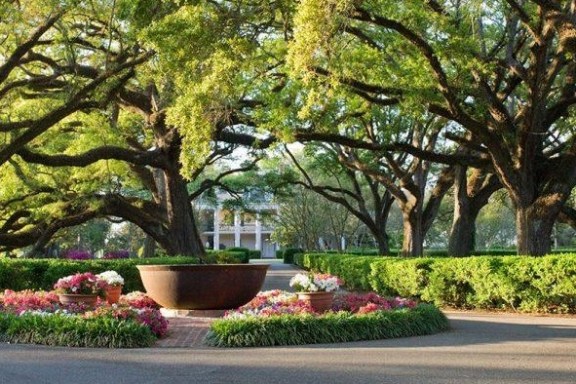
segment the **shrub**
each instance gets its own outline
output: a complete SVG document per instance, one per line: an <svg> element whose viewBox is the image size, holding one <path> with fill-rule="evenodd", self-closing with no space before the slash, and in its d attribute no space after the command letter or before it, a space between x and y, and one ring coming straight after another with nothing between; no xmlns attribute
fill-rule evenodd
<svg viewBox="0 0 576 384"><path fill-rule="evenodd" d="M356 249L352 248L353 249L348 249L344 252L348 255L369 256L376 256L380 255L378 249L368 248L360 248Z"/></svg>
<svg viewBox="0 0 576 384"><path fill-rule="evenodd" d="M249 258L252 259L260 259L262 258L260 250L250 250L249 253Z"/></svg>
<svg viewBox="0 0 576 384"><path fill-rule="evenodd" d="M188 257L164 257L162 258L132 259L116 259L110 260L96 259L79 261L60 259L14 259L4 258L0 259L0 290L7 289L18 291L27 289L36 290L50 290L55 282L60 278L78 273L91 272L95 274L110 270L116 270L125 280L124 291L140 291L144 290L136 265L145 264L196 264L199 259Z"/></svg>
<svg viewBox="0 0 576 384"><path fill-rule="evenodd" d="M286 264L293 264L294 262L294 255L297 254L305 252L302 249L298 248L288 248L284 250L283 255L283 263Z"/></svg>
<svg viewBox="0 0 576 384"><path fill-rule="evenodd" d="M222 264L231 264L248 263L249 260L246 258L246 254L243 252L232 251L228 250L223 250L211 251L207 252L207 255L205 260L207 263Z"/></svg>
<svg viewBox="0 0 576 384"><path fill-rule="evenodd" d="M371 257L325 254L305 254L295 257L295 262L303 268L319 272L337 275L345 281L348 288L368 291L373 290L383 295L410 297L444 306L467 308L510 309L528 312L576 313L576 254L551 255L543 257L513 256L478 256L463 258L425 258Z"/></svg>
<svg viewBox="0 0 576 384"><path fill-rule="evenodd" d="M128 250L118 250L116 251L112 251L108 252L103 255L103 259L126 259L130 257L130 254Z"/></svg>
<svg viewBox="0 0 576 384"><path fill-rule="evenodd" d="M227 251L236 253L237 254L242 255L241 258L241 262L244 263L248 263L250 258L250 251L248 248L240 247L232 247L226 249Z"/></svg>
<svg viewBox="0 0 576 384"><path fill-rule="evenodd" d="M413 309L403 309L391 311L377 311L359 315L347 312L329 313L322 316L306 315L287 315L267 317L257 317L222 319L214 321L205 340L207 344L220 347L246 347L348 342L424 335L435 333L448 329L449 323L445 316L435 306L422 304Z"/></svg>
<svg viewBox="0 0 576 384"><path fill-rule="evenodd" d="M93 258L92 254L88 251L84 250L70 250L66 252L64 257L67 259L74 260L86 260L91 259Z"/></svg>
<svg viewBox="0 0 576 384"><path fill-rule="evenodd" d="M283 249L279 249L275 251L275 255L276 259L283 259L284 255L284 251Z"/></svg>

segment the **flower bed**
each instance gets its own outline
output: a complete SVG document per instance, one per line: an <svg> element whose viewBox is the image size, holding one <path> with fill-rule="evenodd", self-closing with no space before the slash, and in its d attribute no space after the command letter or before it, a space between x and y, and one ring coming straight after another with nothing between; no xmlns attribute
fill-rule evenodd
<svg viewBox="0 0 576 384"><path fill-rule="evenodd" d="M156 304L142 293L136 292L121 297L119 305L109 305L104 301L99 301L94 309L82 304L63 305L59 303L57 294L53 292L14 291L6 290L0 297L0 341L9 342L42 344L56 346L133 348L151 346L158 338L166 335L168 323L159 311Z"/></svg>
<svg viewBox="0 0 576 384"><path fill-rule="evenodd" d="M365 294L346 294L336 295L331 312L324 314L314 313L308 304L298 299L296 294L275 290L262 292L248 304L234 311L227 312L224 318L213 322L206 338L206 343L213 346L226 347L246 347L346 342L423 335L435 333L448 329L448 320L436 307L426 304L418 304L414 301L400 298L387 299L373 293Z"/></svg>

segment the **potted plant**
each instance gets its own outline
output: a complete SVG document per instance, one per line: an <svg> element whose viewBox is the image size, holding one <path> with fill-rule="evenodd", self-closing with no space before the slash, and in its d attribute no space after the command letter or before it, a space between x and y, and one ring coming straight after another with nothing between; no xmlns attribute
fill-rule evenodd
<svg viewBox="0 0 576 384"><path fill-rule="evenodd" d="M96 275L99 278L103 280L108 284L105 290L106 301L110 304L114 304L118 302L121 294L124 283L123 277L115 271L109 270Z"/></svg>
<svg viewBox="0 0 576 384"><path fill-rule="evenodd" d="M298 299L308 302L314 311L321 313L325 312L331 309L335 291L339 288L342 282L338 277L328 274L317 274L311 273L305 274L299 273L292 278L289 284L297 291Z"/></svg>
<svg viewBox="0 0 576 384"><path fill-rule="evenodd" d="M87 305L93 305L96 303L98 296L103 297L108 282L89 272L84 273L79 273L61 278L55 283L54 288L59 297L61 304L84 303Z"/></svg>

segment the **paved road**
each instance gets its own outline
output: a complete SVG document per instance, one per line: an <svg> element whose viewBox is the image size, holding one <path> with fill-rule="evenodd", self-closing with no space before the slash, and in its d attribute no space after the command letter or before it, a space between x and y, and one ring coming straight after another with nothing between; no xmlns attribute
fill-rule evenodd
<svg viewBox="0 0 576 384"><path fill-rule="evenodd" d="M423 337L367 342L297 347L239 349L203 349L165 348L118 350L53 348L40 346L0 344L0 383L36 384L41 383L132 383L136 384L153 383L299 383L395 383L456 383L460 384L485 383L555 383L572 384L576 382L576 319L498 315L450 314L453 330L441 334Z"/></svg>
<svg viewBox="0 0 576 384"><path fill-rule="evenodd" d="M239 349L193 348L162 348L122 350L52 348L39 346L0 344L0 384L75 383L89 384L202 383L288 383L293 384L316 383L389 383L393 384L416 383L451 383L458 384L495 383L533 383L576 384L576 318L535 317L511 315L486 315L451 313L452 331L430 336L366 342L296 347ZM289 277L278 271L277 278L284 283Z"/></svg>

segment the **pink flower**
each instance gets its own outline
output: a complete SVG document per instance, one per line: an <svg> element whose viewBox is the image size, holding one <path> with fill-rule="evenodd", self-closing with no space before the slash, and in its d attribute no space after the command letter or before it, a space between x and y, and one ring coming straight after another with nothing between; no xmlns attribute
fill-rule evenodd
<svg viewBox="0 0 576 384"><path fill-rule="evenodd" d="M159 309L160 307L156 302L144 293L139 291L134 291L120 297L119 303L123 305L127 305L136 308L150 308Z"/></svg>
<svg viewBox="0 0 576 384"><path fill-rule="evenodd" d="M21 313L25 311L52 311L58 307L59 301L57 295L52 292L48 292L40 291L36 292L28 290L17 292L10 290L5 290L3 295L0 296L0 302L3 302L4 307L4 311L15 313Z"/></svg>
<svg viewBox="0 0 576 384"><path fill-rule="evenodd" d="M101 296L104 294L104 290L108 285L106 281L89 272L85 273L79 273L61 278L55 283L54 288L58 293L77 294L97 294Z"/></svg>
<svg viewBox="0 0 576 384"><path fill-rule="evenodd" d="M377 311L381 309L377 304L373 303L369 303L359 308L357 313L360 314L364 314L373 312Z"/></svg>
<svg viewBox="0 0 576 384"><path fill-rule="evenodd" d="M389 310L403 308L414 308L417 304L415 301L398 297L390 299L384 298L373 292L368 293L350 293L336 296L333 305L333 310L338 311L348 311L354 313L361 313L360 311L365 311L363 313L373 312L375 310Z"/></svg>

